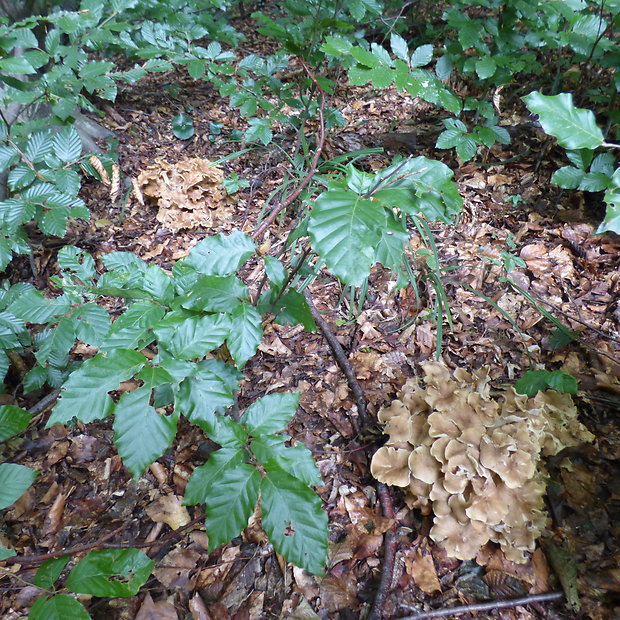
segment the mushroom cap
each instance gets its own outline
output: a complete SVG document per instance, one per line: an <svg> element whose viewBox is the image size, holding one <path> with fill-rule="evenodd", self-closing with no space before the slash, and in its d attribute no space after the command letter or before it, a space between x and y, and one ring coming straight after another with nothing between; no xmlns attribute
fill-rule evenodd
<svg viewBox="0 0 620 620"><path fill-rule="evenodd" d="M384 446L377 451L373 457L371 463L371 473L376 479L385 484L402 487L408 487L411 477L408 465L409 450Z"/></svg>

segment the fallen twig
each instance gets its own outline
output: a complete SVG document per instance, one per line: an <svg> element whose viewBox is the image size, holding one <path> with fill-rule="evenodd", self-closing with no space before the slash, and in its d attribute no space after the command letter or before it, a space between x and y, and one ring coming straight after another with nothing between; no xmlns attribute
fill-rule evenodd
<svg viewBox="0 0 620 620"><path fill-rule="evenodd" d="M394 524L391 529L386 532L384 540L384 552L383 563L380 582L375 597L368 619L369 620L381 620L383 613L383 608L393 582L397 545L396 524ZM389 487L382 483L377 483L377 490L381 505L384 518L395 519L395 514L392 499Z"/></svg>
<svg viewBox="0 0 620 620"><path fill-rule="evenodd" d="M564 598L564 594L559 592L548 593L535 595L514 599L467 605L451 608L445 608L421 613L400 618L399 620L424 620L428 618L436 618L473 612L501 609L517 606L549 601L559 600ZM404 608L413 609L411 606L403 605Z"/></svg>
<svg viewBox="0 0 620 620"><path fill-rule="evenodd" d="M37 415L42 412L50 406L53 402L57 400L60 394L61 390L60 388L54 390L44 397L34 405L28 410L31 415Z"/></svg>
<svg viewBox="0 0 620 620"><path fill-rule="evenodd" d="M62 550L52 552L45 554L26 556L14 556L4 559L0 563L9 565L14 564L18 564L28 566L40 564L47 560L69 555L74 555L98 549L119 549L144 548L162 545L175 538L180 534L189 528L204 520L204 514L195 518L183 526L170 532L162 538L147 542L137 543L107 543L106 541L111 539L127 527L130 521L126 522L118 528L104 536L96 542L77 546Z"/></svg>
<svg viewBox="0 0 620 620"><path fill-rule="evenodd" d="M325 320L315 307L310 293L307 288L304 292L304 296L308 304L312 316L331 349L334 356L341 370L345 376L348 384L353 394L357 406L360 422L362 426L368 425L368 417L365 397L345 352L342 346L334 334ZM355 428L357 425L353 418L351 423L356 433L359 433L360 428Z"/></svg>

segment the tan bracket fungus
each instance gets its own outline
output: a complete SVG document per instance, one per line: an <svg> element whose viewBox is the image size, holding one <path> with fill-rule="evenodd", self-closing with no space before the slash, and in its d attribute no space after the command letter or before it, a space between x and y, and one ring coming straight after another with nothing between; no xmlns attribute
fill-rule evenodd
<svg viewBox="0 0 620 620"><path fill-rule="evenodd" d="M595 437L577 420L577 411L571 397L551 390L539 393L533 398L518 394L510 387L499 400L491 399L489 368L485 367L473 373L458 368L451 377L449 369L440 362L427 362L422 365L424 387L414 378L406 382L395 401L380 410L378 416L390 440L374 454L371 465L372 476L383 483L406 488L406 501L410 507L420 509L425 514L435 513L430 537L445 548L449 556L464 560L473 559L483 545L489 541L498 542L509 561L525 562L527 552L531 552L547 521L543 503L547 477L542 458L556 454L566 447L592 441Z"/></svg>

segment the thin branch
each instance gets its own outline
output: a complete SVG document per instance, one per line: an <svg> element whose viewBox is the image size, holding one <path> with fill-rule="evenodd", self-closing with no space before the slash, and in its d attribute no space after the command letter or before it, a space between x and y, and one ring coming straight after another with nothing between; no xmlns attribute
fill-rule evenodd
<svg viewBox="0 0 620 620"><path fill-rule="evenodd" d="M303 293L308 305L312 316L331 349L334 356L341 370L345 376L355 399L361 424L365 427L368 423L368 418L366 401L363 392L345 352L342 346L334 334L325 320L316 308L314 304L309 290L307 288ZM359 432L359 428L354 428L355 432ZM351 424L355 426L354 419Z"/></svg>
<svg viewBox="0 0 620 620"><path fill-rule="evenodd" d="M394 580L394 573L397 545L396 524L394 524L391 529L386 532L384 540L384 552L383 563L380 581L370 613L367 620L381 620L383 616L383 609L388 595ZM390 489L384 483L377 483L377 491L382 508L383 516L394 520L395 514Z"/></svg>
<svg viewBox="0 0 620 620"><path fill-rule="evenodd" d="M152 541L139 543L107 543L106 541L112 538L119 533L129 525L130 521L128 521L115 530L107 534L97 541L93 543L77 546L66 549L39 555L25 556L13 556L0 561L5 564L33 565L40 564L49 559L61 557L67 555L74 555L97 549L114 549L147 548L164 544L176 538L187 529L204 520L204 515L195 518L185 525L171 532L161 539L156 539Z"/></svg>
<svg viewBox="0 0 620 620"><path fill-rule="evenodd" d="M28 410L30 414L34 416L39 414L46 410L49 406L57 400L60 394L61 390L60 388L54 390L44 397L34 405Z"/></svg>
<svg viewBox="0 0 620 620"><path fill-rule="evenodd" d="M554 592L529 596L515 599L468 605L451 608L445 608L400 618L399 620L424 620L430 618L436 618L475 612L509 608L511 607L542 602L560 600L564 598L564 594L559 592ZM413 609L411 606L403 605L404 608Z"/></svg>
<svg viewBox="0 0 620 620"><path fill-rule="evenodd" d="M257 240L275 220L280 213L294 202L308 185L316 173L320 156L323 150L325 141L325 130L324 115L325 97L321 89L321 93L320 102L320 106L318 111L319 119L319 136L315 153L312 160L309 171L296 188L288 197L275 207L269 215L252 235L252 239ZM320 88L316 79L310 70L302 61L302 63L311 80Z"/></svg>

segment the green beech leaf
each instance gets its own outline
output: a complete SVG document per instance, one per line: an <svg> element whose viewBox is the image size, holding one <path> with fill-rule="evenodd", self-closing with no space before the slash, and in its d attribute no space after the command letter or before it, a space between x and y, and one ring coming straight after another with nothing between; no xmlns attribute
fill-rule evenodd
<svg viewBox="0 0 620 620"><path fill-rule="evenodd" d="M288 272L282 263L276 258L269 256L265 256L264 259L266 273L272 287L279 289L284 285L288 276Z"/></svg>
<svg viewBox="0 0 620 620"><path fill-rule="evenodd" d="M107 392L117 388L121 382L129 379L145 365L146 359L143 355L135 351L119 349L108 353L100 353L85 362L69 376L59 400L52 410L51 415L46 426L47 429L55 424L65 424L75 417L83 422L90 422L107 417L114 410L114 404Z"/></svg>
<svg viewBox="0 0 620 620"><path fill-rule="evenodd" d="M194 316L185 317L172 312L154 327L154 331L160 342L174 357L184 360L190 360L202 357L222 344L229 334L230 326L230 317L226 314L216 314L198 317Z"/></svg>
<svg viewBox="0 0 620 620"><path fill-rule="evenodd" d="M271 141L273 136L271 127L272 123L270 119L266 118L258 118L254 117L249 119L249 128L245 131L245 136L246 141L251 142L261 141L266 147Z"/></svg>
<svg viewBox="0 0 620 620"><path fill-rule="evenodd" d="M433 55L433 46L430 44L425 44L416 48L413 52L411 56L410 62L410 66L413 68L421 67L428 64L432 61Z"/></svg>
<svg viewBox="0 0 620 620"><path fill-rule="evenodd" d="M42 597L36 600L29 612L28 617L29 620L89 620L92 618L82 604L73 597L67 594L57 594L51 597Z"/></svg>
<svg viewBox="0 0 620 620"><path fill-rule="evenodd" d="M262 320L261 316L253 306L248 304L241 304L232 310L230 315L231 319L230 333L226 340L229 351L237 366L241 368L255 353L262 340Z"/></svg>
<svg viewBox="0 0 620 620"><path fill-rule="evenodd" d="M107 311L102 307L93 302L82 305L74 310L71 316L71 320L75 322L76 334L80 340L90 345L95 346L103 350L106 339L106 335L110 328L110 319Z"/></svg>
<svg viewBox="0 0 620 620"><path fill-rule="evenodd" d="M254 242L244 234L236 230L228 236L221 234L206 238L194 246L187 257L183 261L179 261L173 270L174 275L178 265L188 266L204 275L227 276L233 274L251 255L255 250Z"/></svg>
<svg viewBox="0 0 620 620"><path fill-rule="evenodd" d="M91 552L80 561L71 571L65 584L72 592L88 594L99 597L127 597L134 596L146 581L155 565L154 561L150 560L148 556L138 549L111 549Z"/></svg>
<svg viewBox="0 0 620 620"><path fill-rule="evenodd" d="M399 58L407 62L408 60L408 46L406 41L399 35L393 32L391 33L390 42L391 48L394 54Z"/></svg>
<svg viewBox="0 0 620 620"><path fill-rule="evenodd" d="M71 559L71 555L66 555L58 558L47 560L43 563L37 571L33 580L33 583L40 588L45 589L51 589L61 574L65 567Z"/></svg>
<svg viewBox="0 0 620 620"><path fill-rule="evenodd" d="M585 175L585 171L572 166L565 166L555 171L551 178L551 182L565 189L575 189L578 187Z"/></svg>
<svg viewBox="0 0 620 620"><path fill-rule="evenodd" d="M82 142L79 134L74 126L69 126L56 133L53 139L52 145L54 153L62 162L72 162L80 158L82 150Z"/></svg>
<svg viewBox="0 0 620 620"><path fill-rule="evenodd" d="M386 212L377 202L362 197L358 194L348 190L336 189L326 191L316 199L309 217L308 229L312 242L312 247L325 262L330 271L346 284L360 286L366 281L375 257L375 249L380 239L380 231L386 222Z"/></svg>
<svg viewBox="0 0 620 620"><path fill-rule="evenodd" d="M276 314L276 322L281 325L293 325L302 324L305 330L311 332L315 332L317 327L304 296L295 289L289 289L278 301L272 311Z"/></svg>
<svg viewBox="0 0 620 620"><path fill-rule="evenodd" d="M10 437L19 433L27 428L31 419L31 414L27 411L16 406L10 405L2 405L0 408L0 441L4 441Z"/></svg>
<svg viewBox="0 0 620 620"><path fill-rule="evenodd" d="M515 390L520 394L525 394L530 397L535 395L537 392L545 390L548 386L551 372L546 370L531 370L525 372L523 376L515 383Z"/></svg>
<svg viewBox="0 0 620 620"><path fill-rule="evenodd" d="M205 464L194 469L186 487L183 502L186 505L193 505L205 503L212 487L217 485L226 472L236 468L247 461L247 451L236 447L225 447L212 453Z"/></svg>
<svg viewBox="0 0 620 620"><path fill-rule="evenodd" d="M24 287L19 296L6 309L17 317L34 324L38 323L42 324L47 322L52 318L56 316L62 316L70 310L71 305L64 295L56 298L46 298L37 290L32 286L28 284L28 288Z"/></svg>
<svg viewBox="0 0 620 620"><path fill-rule="evenodd" d="M536 90L523 98L529 110L534 113L539 115L540 122L545 132L556 137L560 146L569 149L595 149L603 143L604 139L601 129L597 126L595 117L592 111L574 107L572 93L562 93L552 96L546 96Z"/></svg>
<svg viewBox="0 0 620 620"><path fill-rule="evenodd" d="M209 542L209 551L228 542L240 534L247 524L254 511L259 496L260 474L254 467L241 463L235 467L224 470L216 484L209 485L205 496L207 517L205 523L205 527Z"/></svg>
<svg viewBox="0 0 620 620"><path fill-rule="evenodd" d="M549 387L559 392L571 394L576 394L578 390L578 384L576 378L568 373L561 371L552 371L548 379L548 383Z"/></svg>
<svg viewBox="0 0 620 620"><path fill-rule="evenodd" d="M240 421L248 430L251 435L257 436L275 433L285 427L295 415L299 401L299 393L273 393L265 396L251 404L245 411Z"/></svg>
<svg viewBox="0 0 620 620"><path fill-rule="evenodd" d="M4 463L0 465L0 510L9 506L19 499L26 491L30 486L39 472L29 468L18 464L8 463Z"/></svg>
<svg viewBox="0 0 620 620"><path fill-rule="evenodd" d="M252 440L250 447L257 460L269 471L276 469L284 471L297 478L307 485L323 485L318 468L310 451L302 443L287 447L286 442L292 441L288 435L263 435Z"/></svg>
<svg viewBox="0 0 620 620"><path fill-rule="evenodd" d="M272 471L267 473L261 482L261 505L263 526L276 551L288 561L317 575L323 575L327 556L327 516L323 510L320 498L307 486L294 477L282 471Z"/></svg>
<svg viewBox="0 0 620 620"><path fill-rule="evenodd" d="M248 298L248 289L235 275L222 277L218 276L200 276L193 285L190 293L180 300L180 305L184 308L197 311L220 312L230 312L242 304L241 300Z"/></svg>
<svg viewBox="0 0 620 620"><path fill-rule="evenodd" d="M134 303L116 319L103 340L101 347L102 351L112 351L118 349L126 349L143 348L155 339L151 329L164 317L165 309L147 300Z"/></svg>
<svg viewBox="0 0 620 620"><path fill-rule="evenodd" d="M162 456L165 451L170 445L176 434L179 412L168 415L161 415L150 405L151 387L141 387L133 391L123 394L116 407L113 426L115 431L115 443L125 466L135 479L139 478L149 465Z"/></svg>
<svg viewBox="0 0 620 620"><path fill-rule="evenodd" d="M10 549L5 547L1 544L0 545L0 561L4 560L10 557L14 557L16 555L16 551L14 549Z"/></svg>
<svg viewBox="0 0 620 620"><path fill-rule="evenodd" d="M216 431L217 424L215 415L215 411L222 411L232 405L234 401L233 392L238 391L242 376L237 370L221 361L216 359L200 361L193 376L189 376L182 381L176 393L176 406L185 417L192 423L198 425L211 435Z"/></svg>

